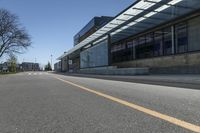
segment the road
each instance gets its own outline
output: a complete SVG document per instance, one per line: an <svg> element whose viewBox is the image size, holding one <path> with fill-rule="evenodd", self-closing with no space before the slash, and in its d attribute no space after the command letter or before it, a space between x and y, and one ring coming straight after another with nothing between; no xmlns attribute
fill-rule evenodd
<svg viewBox="0 0 200 133"><path fill-rule="evenodd" d="M118 81L80 77L60 75L42 72L27 72L14 75L0 76L0 133L181 133L200 132L200 90L196 89L192 89L143 84Z"/></svg>

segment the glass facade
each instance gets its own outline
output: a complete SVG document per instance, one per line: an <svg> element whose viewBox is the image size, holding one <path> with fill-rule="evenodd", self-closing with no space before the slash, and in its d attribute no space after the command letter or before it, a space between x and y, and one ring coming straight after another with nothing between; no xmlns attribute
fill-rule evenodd
<svg viewBox="0 0 200 133"><path fill-rule="evenodd" d="M170 55L175 54L179 54L194 51L200 50L200 15L199 17L183 22L160 29L144 35L137 37L133 39L128 39L123 42L112 44L111 48L112 62L113 63L141 59L150 58L154 57Z"/></svg>
<svg viewBox="0 0 200 133"><path fill-rule="evenodd" d="M107 66L108 64L108 45L107 40L105 41L103 41L90 48L88 48L88 49L81 52L80 55L80 67L83 68L90 68L94 67Z"/></svg>

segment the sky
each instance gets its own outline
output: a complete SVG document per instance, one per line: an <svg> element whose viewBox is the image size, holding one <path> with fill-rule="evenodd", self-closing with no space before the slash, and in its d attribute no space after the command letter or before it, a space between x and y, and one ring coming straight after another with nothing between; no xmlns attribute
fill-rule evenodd
<svg viewBox="0 0 200 133"><path fill-rule="evenodd" d="M32 45L25 54L18 55L18 61L21 62L23 61L28 62L37 62L44 66L47 62L51 60L51 55L53 55L53 63L57 62L56 58L60 56L66 51L73 47L73 36L77 33L95 16L115 16L135 1L133 0L0 0L0 7L8 10L12 13L16 14L19 18L21 23L26 29L30 35L32 39Z"/></svg>

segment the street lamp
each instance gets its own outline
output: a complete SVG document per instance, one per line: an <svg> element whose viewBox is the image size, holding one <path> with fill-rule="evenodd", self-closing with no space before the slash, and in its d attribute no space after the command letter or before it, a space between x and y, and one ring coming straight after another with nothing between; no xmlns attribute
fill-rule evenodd
<svg viewBox="0 0 200 133"><path fill-rule="evenodd" d="M53 69L52 64L52 59L53 55L51 53L51 68L53 71L52 67Z"/></svg>
<svg viewBox="0 0 200 133"><path fill-rule="evenodd" d="M35 72L36 70L36 57L35 59L34 70Z"/></svg>

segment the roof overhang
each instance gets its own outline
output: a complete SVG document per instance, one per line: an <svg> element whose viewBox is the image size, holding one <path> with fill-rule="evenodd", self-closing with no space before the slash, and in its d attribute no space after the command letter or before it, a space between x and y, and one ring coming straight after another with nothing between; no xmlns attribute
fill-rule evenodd
<svg viewBox="0 0 200 133"><path fill-rule="evenodd" d="M59 60L60 60L68 55L68 52L63 52L65 53L56 59Z"/></svg>
<svg viewBox="0 0 200 133"><path fill-rule="evenodd" d="M119 14L112 20L104 26L88 37L80 43L71 49L65 54L61 56L61 58L74 52L87 45L91 43L96 43L103 40L107 38L107 35L111 35L111 42L115 42L128 37L132 35L137 34L151 28L163 23L171 20L177 17L179 17L190 12L197 10L200 8L200 0L138 0L135 2L130 6Z"/></svg>

